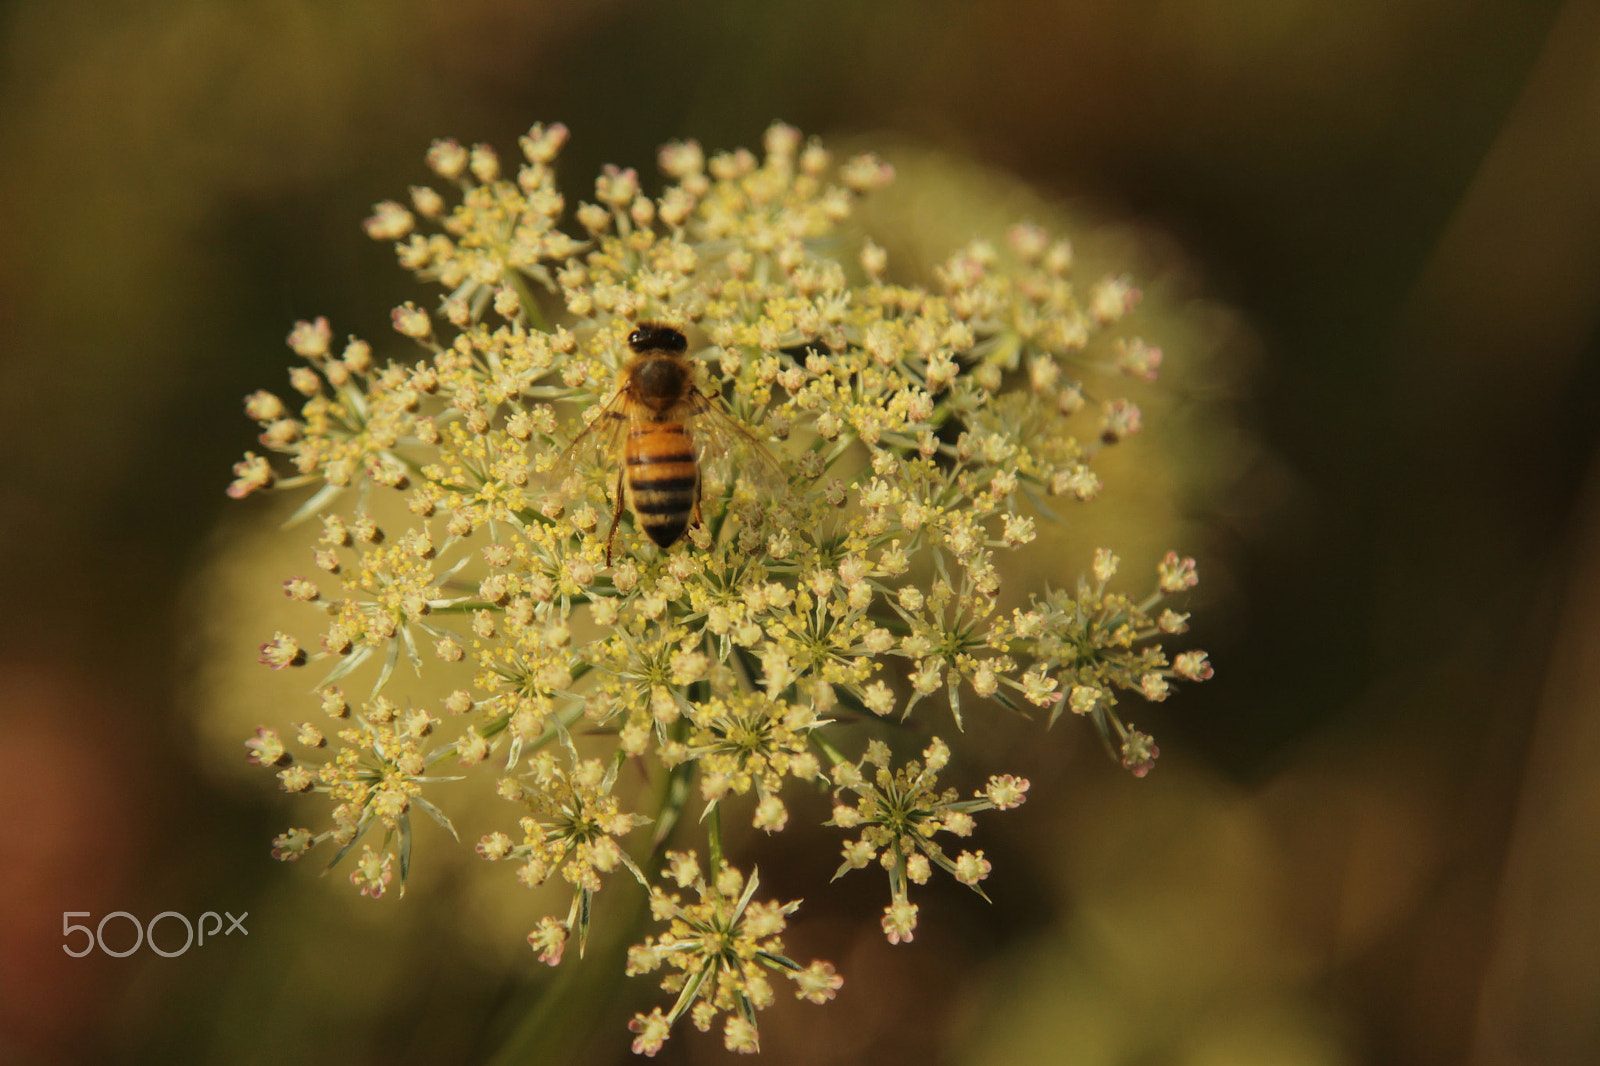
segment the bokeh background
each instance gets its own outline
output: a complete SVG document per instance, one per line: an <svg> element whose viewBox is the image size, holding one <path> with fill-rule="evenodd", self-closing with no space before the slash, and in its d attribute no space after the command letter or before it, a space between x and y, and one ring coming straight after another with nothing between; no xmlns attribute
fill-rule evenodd
<svg viewBox="0 0 1600 1066"><path fill-rule="evenodd" d="M217 739L218 657L253 658L252 603L239 567L270 543L270 509L224 499L230 463L253 441L239 398L282 383L291 322L325 313L337 332L387 339L389 307L423 294L358 227L372 204L428 179L420 154L439 135L513 148L532 121L564 121L575 133L561 167L575 199L603 161L649 169L658 143L693 136L714 150L752 144L776 117L839 145L892 148L908 183L879 222L940 255L981 231L995 202L1068 224L1152 286L1150 334L1175 367L1166 420L1149 419L1161 501L1124 500L1126 543L1200 556L1195 642L1211 652L1217 678L1135 718L1163 743L1157 771L1137 782L1114 767L1075 723L974 737L975 746L1035 782L1026 807L983 826L995 907L957 888L929 886L915 943L889 948L876 926L881 884L827 888L837 840L751 845L766 878L807 899L790 939L795 956L833 958L848 981L835 1004L776 1006L762 1022L766 1061L913 1063L1592 1063L1600 1061L1600 419L1600 5L1586 0L1012 0L518 3L511 0L9 0L0 9L0 554L6 563L0 639L0 1062L625 1062L625 1020L652 992L592 967L544 971L517 938L535 913L476 887L481 870L426 861L405 901L356 902L341 881L269 859L270 836L306 819ZM61 913L249 911L249 931L173 958L63 954ZM718 1040L680 1031L662 1061L722 1061ZM283 577L264 553L260 585Z"/></svg>

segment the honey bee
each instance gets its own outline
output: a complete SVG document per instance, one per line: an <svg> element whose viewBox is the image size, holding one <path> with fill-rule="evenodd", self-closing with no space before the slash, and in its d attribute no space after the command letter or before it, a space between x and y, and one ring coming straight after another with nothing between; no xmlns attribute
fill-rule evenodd
<svg viewBox="0 0 1600 1066"><path fill-rule="evenodd" d="M606 541L605 562L609 567L622 510L631 510L639 527L662 549L672 546L694 525L700 524L701 464L727 453L730 447L742 448L755 459L752 469L764 483L783 476L771 454L722 409L720 400L702 395L694 385L685 334L673 326L641 322L627 337L633 356L621 370L617 392L567 449L565 463L588 449L603 449L619 464L613 520Z"/></svg>

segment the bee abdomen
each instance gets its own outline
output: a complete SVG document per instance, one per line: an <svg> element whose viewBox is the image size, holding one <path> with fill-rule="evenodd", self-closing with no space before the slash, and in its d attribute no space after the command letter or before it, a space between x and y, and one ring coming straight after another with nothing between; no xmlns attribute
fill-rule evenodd
<svg viewBox="0 0 1600 1066"><path fill-rule="evenodd" d="M640 526L657 545L665 548L676 542L686 531L696 504L699 480L695 458L688 436L679 425L637 430L630 435L625 457L627 468L625 479L633 511Z"/></svg>

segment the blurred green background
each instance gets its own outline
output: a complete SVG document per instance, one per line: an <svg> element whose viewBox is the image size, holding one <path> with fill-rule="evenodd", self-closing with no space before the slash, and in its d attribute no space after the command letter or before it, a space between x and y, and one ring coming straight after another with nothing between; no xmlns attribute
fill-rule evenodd
<svg viewBox="0 0 1600 1066"><path fill-rule="evenodd" d="M1094 0L518 3L513 0L15 0L0 6L0 554L8 563L0 630L0 1062L477 1062L520 1046L519 1062L625 1062L627 1014L654 1001L646 983L563 965L556 986L516 938L541 911L480 894L481 869L439 862L402 901L353 902L347 885L268 858L270 836L307 818L208 732L215 656L247 662L266 633L236 631L243 593L214 560L252 551L267 510L225 500L229 466L254 439L239 398L283 383L289 325L312 316L386 344L391 305L426 298L358 227L372 204L428 179L420 155L434 136L513 147L533 121L563 121L574 133L560 169L575 199L603 161L650 169L657 144L690 136L715 149L754 144L775 117L843 146L899 145L911 182L1023 183L1116 249L1161 298L1148 330L1175 369L1173 414L1190 458L1168 469L1161 539L1202 560L1194 643L1211 651L1218 677L1134 718L1162 741L1162 761L1143 782L1118 772L1074 722L973 739L1035 785L1025 808L980 826L995 907L951 886L928 886L916 942L889 948L876 926L881 884L829 886L835 838L755 845L765 882L807 900L789 937L794 956L832 958L848 983L827 1008L781 1003L762 1020L767 1063L1595 1063L1600 1058L1600 505L1593 462L1600 419L1600 3L1532 0ZM173 958L63 954L60 913L250 911L249 931ZM910 243L920 222L940 255L979 229L975 216L915 198L895 222ZM660 1061L721 1061L719 1040L678 1032Z"/></svg>

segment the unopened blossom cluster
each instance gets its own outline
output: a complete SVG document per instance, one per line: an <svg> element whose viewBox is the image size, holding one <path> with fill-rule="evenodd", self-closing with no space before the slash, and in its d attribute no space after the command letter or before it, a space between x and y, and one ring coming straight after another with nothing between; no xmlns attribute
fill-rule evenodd
<svg viewBox="0 0 1600 1066"><path fill-rule="evenodd" d="M1194 561L1172 553L1128 592L1115 555L1102 549L1082 579L1001 600L1002 580L1044 568L1028 554L1042 524L1100 494L1096 456L1142 428L1139 408L1116 395L1119 381L1155 379L1162 352L1125 329L1140 293L1125 276L1077 280L1071 244L1030 224L956 250L915 285L899 280L884 248L850 227L854 203L893 177L873 156L842 160L785 125L768 129L761 154L671 143L658 155L666 186L653 191L634 170L605 167L588 200L569 210L553 168L568 132L535 125L512 165L487 147L435 141L426 156L437 183L377 207L365 228L438 295L393 310L394 338L341 340L322 318L293 328L288 400L265 390L246 398L262 447L237 464L231 495L295 489L310 541L305 569L283 585L305 608L303 629L272 634L260 653L266 666L317 671L314 722L256 731L248 758L276 770L282 788L328 800L325 828L283 832L273 854L290 861L321 847L368 896L404 887L418 812L455 831L434 784L478 778L511 805L503 825L483 834L476 850L529 885L566 884L571 906L534 922L529 944L551 966L588 935L596 895L614 874L639 880L663 929L629 952L629 973L661 972L672 1005L634 1018L635 1050L653 1055L680 1017L705 1030L720 1017L729 1049L757 1049L756 1012L775 997L769 974L791 979L795 996L823 1003L842 985L830 964L789 961L778 936L797 904L757 899L758 872L742 872L722 855L723 816L783 832L797 790L830 791L846 872L875 866L887 875L886 937L908 943L918 924L912 889L938 871L978 890L991 870L982 850L965 848L981 813L1019 806L1029 782L998 773L962 792L938 780L974 719L1023 711L1051 724L1066 712L1089 720L1128 769L1144 775L1158 752L1150 737L1123 722L1124 700L1162 701L1174 682L1211 676L1204 652L1163 647L1187 628L1180 601L1196 579ZM695 385L743 451L701 455L698 519L678 543L658 548L618 503L620 456L571 446L616 393L639 324L663 324L686 335ZM618 791L619 768L632 761L664 787ZM880 722L864 751L841 750L863 721ZM914 751L895 751L909 718L926 722ZM421 700L411 688L424 673L445 696ZM663 850L695 833L704 850ZM614 514L621 517L609 566L606 546Z"/></svg>

